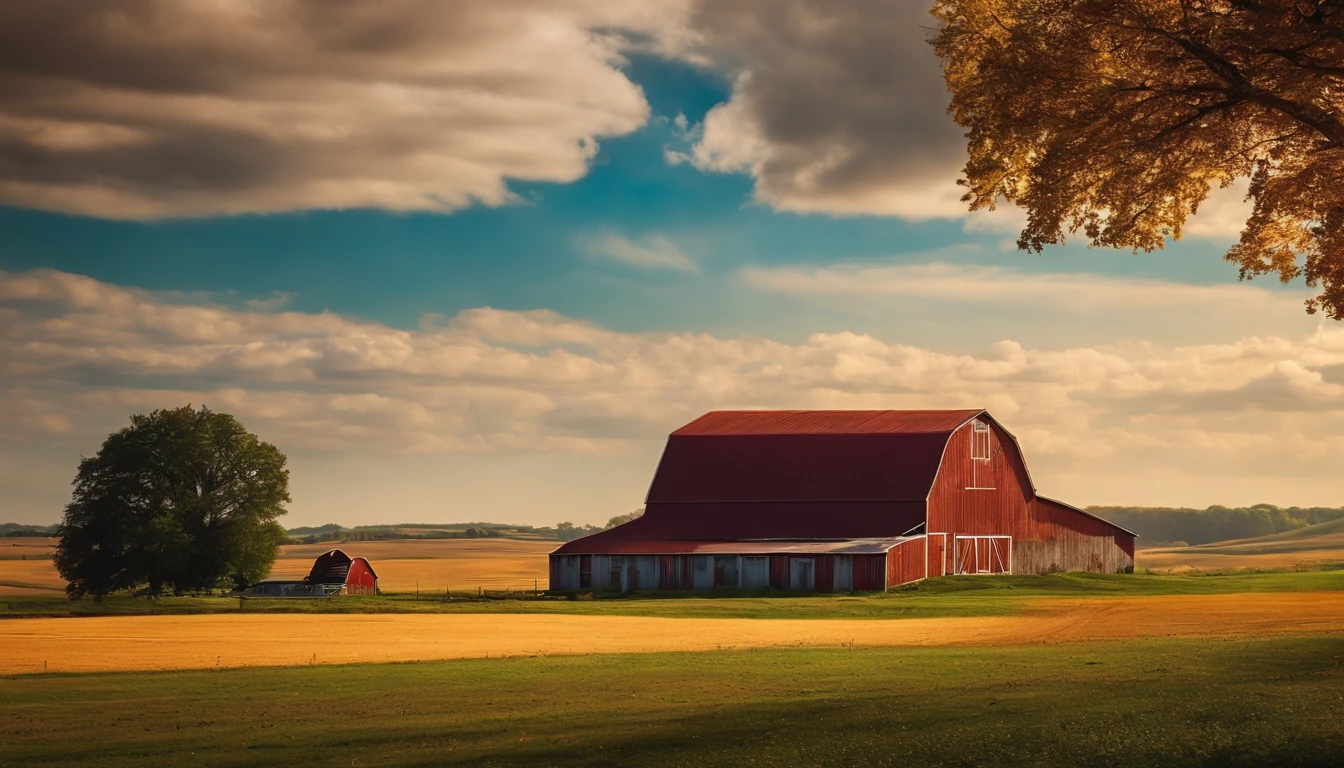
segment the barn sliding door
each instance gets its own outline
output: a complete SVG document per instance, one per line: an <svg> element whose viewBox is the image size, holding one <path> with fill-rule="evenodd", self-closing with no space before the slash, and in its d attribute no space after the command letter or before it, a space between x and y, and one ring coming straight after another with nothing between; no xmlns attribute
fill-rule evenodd
<svg viewBox="0 0 1344 768"><path fill-rule="evenodd" d="M957 536L953 538L955 574L963 575L1012 574L1012 539L1008 536Z"/></svg>

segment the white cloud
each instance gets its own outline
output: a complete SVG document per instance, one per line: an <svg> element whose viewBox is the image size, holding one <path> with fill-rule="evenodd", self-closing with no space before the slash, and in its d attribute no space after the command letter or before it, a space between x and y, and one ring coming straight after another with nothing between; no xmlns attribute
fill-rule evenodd
<svg viewBox="0 0 1344 768"><path fill-rule="evenodd" d="M639 268L668 270L690 273L700 273L700 267L671 241L660 235L650 235L637 242L616 233L607 233L587 239L587 249L589 253L600 258Z"/></svg>
<svg viewBox="0 0 1344 768"><path fill-rule="evenodd" d="M36 4L0 4L0 85L7 95L0 105L0 203L115 218L145 218L350 207L445 211L472 204L501 205L512 200L508 179L566 182L583 176L601 138L630 133L644 124L650 112L641 89L622 72L622 51L643 48L665 53L690 44L682 0L621 4L574 0L543 5L515 0L402 0L370 4L275 0L263 3L222 3L199 0L100 3L97 7L57 0Z"/></svg>

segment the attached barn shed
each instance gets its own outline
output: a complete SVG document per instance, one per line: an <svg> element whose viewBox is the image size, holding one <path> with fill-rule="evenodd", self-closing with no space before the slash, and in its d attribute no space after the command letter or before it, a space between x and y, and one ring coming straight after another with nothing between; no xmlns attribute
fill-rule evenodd
<svg viewBox="0 0 1344 768"><path fill-rule="evenodd" d="M338 594L359 595L378 595L377 576L368 560L362 557L352 558L339 549L332 549L316 558L308 576L302 580L269 580L260 582L248 588L243 594L250 596L291 597L320 597Z"/></svg>
<svg viewBox="0 0 1344 768"><path fill-rule="evenodd" d="M728 411L708 413L671 434L649 491L644 516L623 525L564 544L550 556L552 589L705 589L719 586L768 587L822 591L879 590L932 576L1067 571L1132 572L1135 534L1078 508L1037 495L1016 439L985 410L937 411Z"/></svg>

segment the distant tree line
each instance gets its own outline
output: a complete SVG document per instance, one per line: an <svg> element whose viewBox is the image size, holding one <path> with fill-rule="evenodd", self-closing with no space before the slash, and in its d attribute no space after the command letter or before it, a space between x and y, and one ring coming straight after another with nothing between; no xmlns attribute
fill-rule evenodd
<svg viewBox="0 0 1344 768"><path fill-rule="evenodd" d="M1157 507L1091 506L1088 510L1121 526L1137 532L1139 545L1180 544L1203 544L1226 540L1265 536L1344 518L1344 508L1312 507L1279 507L1269 504L1258 504L1250 507L1229 507L1217 505L1202 509Z"/></svg>
<svg viewBox="0 0 1344 768"><path fill-rule="evenodd" d="M50 537L56 535L56 525L44 526L10 523L0 523L0 537L15 538L35 538Z"/></svg>
<svg viewBox="0 0 1344 768"><path fill-rule="evenodd" d="M363 541L401 539L537 538L561 541L569 541L620 525L642 516L644 509L640 507L631 512L610 518L605 526L587 525L576 525L571 522L562 522L553 527L489 523L417 524L374 525L347 527L332 523L319 526L307 526L288 529L289 544L312 544L333 541Z"/></svg>

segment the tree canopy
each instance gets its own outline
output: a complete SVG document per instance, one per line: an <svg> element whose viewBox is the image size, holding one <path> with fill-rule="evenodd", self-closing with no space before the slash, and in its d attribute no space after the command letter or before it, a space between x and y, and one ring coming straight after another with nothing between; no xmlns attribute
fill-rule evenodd
<svg viewBox="0 0 1344 768"><path fill-rule="evenodd" d="M1275 273L1284 283L1300 276L1320 293L1306 308L1344 319L1344 2L1329 0L938 0L932 13L943 22L932 43L942 60L954 119L967 129L969 159L965 169L966 200L972 209L992 208L1001 199L1021 205L1029 216L1017 246L1032 252L1063 241L1066 232L1083 232L1092 245L1151 251L1162 247L1167 236L1180 237L1183 225L1212 189L1247 177L1253 210L1227 259L1239 266L1242 278Z"/></svg>
<svg viewBox="0 0 1344 768"><path fill-rule="evenodd" d="M287 512L283 505L289 501L286 457L272 445L259 440L230 415L187 407L132 416L131 425L109 436L95 456L80 460L73 496L58 530L59 542L54 560L72 598L146 588L150 594L196 592L249 584L267 575L287 534L275 519Z"/></svg>

